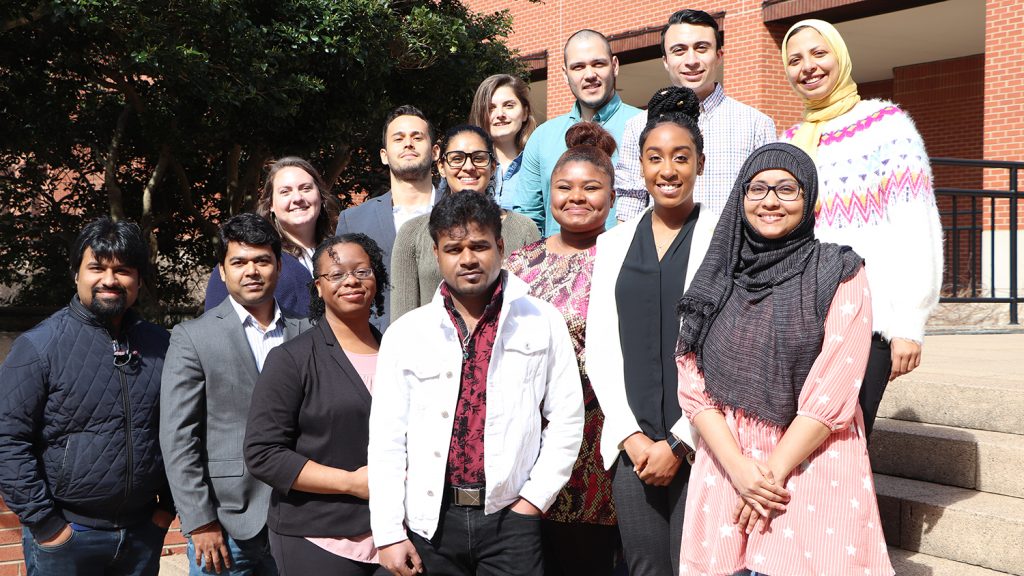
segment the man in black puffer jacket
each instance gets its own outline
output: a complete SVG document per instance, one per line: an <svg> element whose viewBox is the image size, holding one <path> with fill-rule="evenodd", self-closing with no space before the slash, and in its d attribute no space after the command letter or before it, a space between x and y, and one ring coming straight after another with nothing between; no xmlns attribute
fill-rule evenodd
<svg viewBox="0 0 1024 576"><path fill-rule="evenodd" d="M141 320L131 308L137 298L141 279L149 268L147 248L138 225L101 218L85 226L72 248L72 265L77 291L70 304L18 338L0 368L0 494L25 526L23 544L29 573L42 576L86 574L123 575L157 575L164 536L174 515L158 441L160 377L170 334L163 328Z"/></svg>

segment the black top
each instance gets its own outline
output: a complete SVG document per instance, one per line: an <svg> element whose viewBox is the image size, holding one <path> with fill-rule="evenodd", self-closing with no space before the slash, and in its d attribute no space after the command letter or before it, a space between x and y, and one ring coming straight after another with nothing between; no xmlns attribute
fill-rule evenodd
<svg viewBox="0 0 1024 576"><path fill-rule="evenodd" d="M615 290L627 401L644 434L656 441L666 439L672 426L682 415L677 396L678 378L674 355L678 333L676 304L683 294L693 231L698 218L699 205L693 211L659 262L653 234L651 212L647 212L640 221L619 273Z"/></svg>
<svg viewBox="0 0 1024 576"><path fill-rule="evenodd" d="M321 319L316 327L275 348L270 352L253 392L246 432L244 451L246 463L252 475L273 487L267 523L269 528L280 534L303 537L351 537L370 532L368 501L349 495L316 494L292 490L291 486L308 459L327 466L353 471L367 464L368 431L371 397L363 381L339 345L326 320Z"/></svg>

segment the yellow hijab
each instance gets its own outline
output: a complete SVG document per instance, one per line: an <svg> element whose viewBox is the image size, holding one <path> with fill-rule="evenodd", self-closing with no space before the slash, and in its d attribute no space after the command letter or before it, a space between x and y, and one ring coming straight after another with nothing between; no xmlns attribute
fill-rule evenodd
<svg viewBox="0 0 1024 576"><path fill-rule="evenodd" d="M788 66L788 42L794 31L800 28L809 27L819 32L831 49L837 60L838 68L834 73L839 75L831 91L823 98L816 100L804 100L804 121L793 136L792 143L800 148L813 158L816 158L816 151L824 124L828 121L838 117L852 109L860 100L856 84L852 79L852 64L847 46L839 33L833 25L825 21L814 19L808 19L795 23L785 35L782 44L782 57L784 69Z"/></svg>

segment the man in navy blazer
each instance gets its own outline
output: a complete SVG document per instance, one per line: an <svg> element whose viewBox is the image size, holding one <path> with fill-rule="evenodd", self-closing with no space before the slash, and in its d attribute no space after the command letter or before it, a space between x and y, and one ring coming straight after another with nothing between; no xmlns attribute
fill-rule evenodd
<svg viewBox="0 0 1024 576"><path fill-rule="evenodd" d="M193 575L215 573L233 576L272 576L278 574L270 550L266 526L271 488L253 477L244 465L243 443L252 392L269 351L310 327L309 322L283 311L273 296L281 266L281 238L268 221L251 212L230 218L222 227L218 269L230 295L223 302L197 319L175 326L163 368L160 409L160 442L172 494L178 499L181 530L189 539L187 553Z"/></svg>
<svg viewBox="0 0 1024 576"><path fill-rule="evenodd" d="M420 110L410 105L403 105L392 111L386 119L382 135L381 162L389 168L391 188L388 192L342 211L338 220L336 234L356 232L365 234L374 240L384 252L384 263L390 273L391 254L398 229L406 222L416 216L428 213L436 200L431 175L431 165L438 160L439 150L434 127ZM389 324L390 294L385 291L384 314L370 320L383 334Z"/></svg>

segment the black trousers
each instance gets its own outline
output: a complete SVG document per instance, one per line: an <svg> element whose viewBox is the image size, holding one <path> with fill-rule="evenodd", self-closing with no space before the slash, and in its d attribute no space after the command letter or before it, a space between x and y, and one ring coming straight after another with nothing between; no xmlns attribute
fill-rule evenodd
<svg viewBox="0 0 1024 576"><path fill-rule="evenodd" d="M390 576L390 572L379 565L359 562L338 556L319 547L302 537L283 535L270 530L269 535L272 555L277 566L280 576L302 576L320 574L328 574L332 576Z"/></svg>
<svg viewBox="0 0 1024 576"><path fill-rule="evenodd" d="M614 571L616 556L619 545L618 526L580 523L566 523L547 520L542 520L542 534L544 565L547 576L573 576L583 574L590 576L611 576Z"/></svg>
<svg viewBox="0 0 1024 576"><path fill-rule="evenodd" d="M866 438L870 437L882 397L889 381L892 365L890 343L878 334L873 334L868 360L864 376L859 393L859 402L863 413Z"/></svg>
<svg viewBox="0 0 1024 576"><path fill-rule="evenodd" d="M518 514L506 508L493 514L485 515L482 508L452 506L446 500L442 505L438 528L430 541L410 531L409 536L422 560L425 574L431 576L540 576L544 574L541 535L541 517Z"/></svg>
<svg viewBox="0 0 1024 576"><path fill-rule="evenodd" d="M682 465L670 485L665 487L657 487L646 484L633 472L633 463L623 450L615 466L613 481L613 494L625 558L630 576L678 576L683 519L686 497L686 490L690 469L688 465Z"/></svg>

